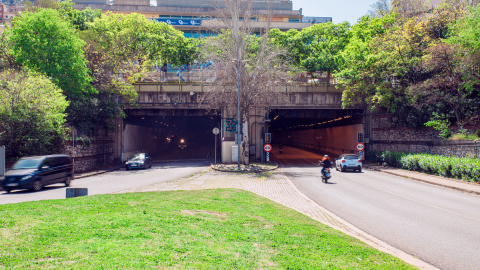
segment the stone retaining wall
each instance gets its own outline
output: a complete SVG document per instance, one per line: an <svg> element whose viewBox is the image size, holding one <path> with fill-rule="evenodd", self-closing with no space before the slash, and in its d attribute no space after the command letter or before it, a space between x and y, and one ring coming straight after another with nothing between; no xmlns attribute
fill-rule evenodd
<svg viewBox="0 0 480 270"><path fill-rule="evenodd" d="M89 171L112 164L114 163L115 143L115 133L112 131L98 130L94 136L90 137L90 141L84 142L77 140L73 148L71 141L67 142L63 152L71 156L74 162L74 169L76 173Z"/></svg>
<svg viewBox="0 0 480 270"><path fill-rule="evenodd" d="M470 157L480 158L480 141L442 141L438 136L439 132L431 128L427 128L417 129L405 127L398 127L393 124L392 119L390 115L376 115L372 117L372 129L370 141L367 149L370 151L384 151L409 152L417 152L444 155L445 156ZM472 127L472 131L478 129L478 127Z"/></svg>

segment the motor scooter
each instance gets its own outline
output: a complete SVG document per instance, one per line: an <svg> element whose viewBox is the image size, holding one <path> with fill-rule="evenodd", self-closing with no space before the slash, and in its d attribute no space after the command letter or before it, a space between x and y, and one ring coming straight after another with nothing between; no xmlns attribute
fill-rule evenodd
<svg viewBox="0 0 480 270"><path fill-rule="evenodd" d="M327 180L331 178L331 175L330 168L325 168L322 174L322 182L326 183L329 181Z"/></svg>

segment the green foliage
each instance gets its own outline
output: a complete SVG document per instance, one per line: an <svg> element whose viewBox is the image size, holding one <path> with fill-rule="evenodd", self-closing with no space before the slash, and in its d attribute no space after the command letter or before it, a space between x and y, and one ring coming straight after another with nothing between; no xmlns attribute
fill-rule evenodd
<svg viewBox="0 0 480 270"><path fill-rule="evenodd" d="M317 24L299 31L293 29L286 32L283 32L277 29L270 30L270 37L274 43L286 49L289 53L294 63L300 65L306 70L310 72L321 71L325 72L329 74L338 71L343 62L341 53L348 43L350 36L350 26L348 22L336 24L330 23Z"/></svg>
<svg viewBox="0 0 480 270"><path fill-rule="evenodd" d="M345 90L343 94L343 107L348 108L362 103L367 105L373 110L379 109L393 114L405 125L420 127L430 120L428 116L434 113L443 115L455 125L462 126L477 121L480 108L480 76L478 72L480 61L480 32L478 28L480 20L480 6L466 10L467 3L459 5L452 1L447 1L448 3L436 9L431 16L427 16L404 13L399 15L393 14L377 18L364 17L351 29L349 43L341 53L344 64L334 75Z"/></svg>
<svg viewBox="0 0 480 270"><path fill-rule="evenodd" d="M0 209L0 229L2 233L0 240L0 265L7 269L73 269L268 269L417 269L394 256L382 252L350 236L344 234L291 209L249 192L232 189L210 190L134 193L87 196L65 200L49 200L3 205Z"/></svg>
<svg viewBox="0 0 480 270"><path fill-rule="evenodd" d="M480 138L480 129L478 129L475 133L476 136Z"/></svg>
<svg viewBox="0 0 480 270"><path fill-rule="evenodd" d="M443 119L437 114L434 114L434 117L429 121L424 124L428 127L432 127L436 130L440 132L438 136L444 140L448 138L452 135L452 133L450 129L450 124L449 120Z"/></svg>
<svg viewBox="0 0 480 270"><path fill-rule="evenodd" d="M302 42L304 55L300 61L301 65L307 70L311 72L320 71L331 73L338 70L342 63L341 53L348 43L350 36L350 26L348 22L337 24L329 23L316 24L316 25L306 28L299 32L299 38Z"/></svg>
<svg viewBox="0 0 480 270"><path fill-rule="evenodd" d="M58 11L51 9L42 9L34 13L25 12L13 20L11 31L11 40L15 57L17 62L30 69L44 74L50 77L63 91L66 96L71 97L77 97L87 95L94 91L90 84L91 80L86 65L86 61L83 52L82 47L84 43L78 36L70 23L64 20L60 15Z"/></svg>
<svg viewBox="0 0 480 270"><path fill-rule="evenodd" d="M44 76L35 73L25 72L17 72L9 70L0 74L0 145L6 145L7 159L14 160L22 156L46 154L58 152L64 141L64 137L66 132L64 124L66 115L65 110L69 103L62 94L61 89Z"/></svg>
<svg viewBox="0 0 480 270"><path fill-rule="evenodd" d="M382 152L374 152L370 158L370 161L381 162L385 165L392 166L409 170L418 171L445 177L451 177L467 181L480 183L480 159L476 158L470 158L448 157L437 155L418 153L397 152L386 151Z"/></svg>
<svg viewBox="0 0 480 270"><path fill-rule="evenodd" d="M185 38L182 32L174 29L173 27L164 23L160 23L146 19L144 15L133 13L127 15L107 13L100 18L91 23L87 24L92 34L92 39L87 40L95 50L107 56L105 60L108 60L113 67L119 67L120 62L131 62L141 66L148 60L166 62L174 65L189 64L193 63L197 49L195 40ZM121 72L121 69L117 69L116 72Z"/></svg>
<svg viewBox="0 0 480 270"><path fill-rule="evenodd" d="M465 48L468 48L470 53L473 55L480 53L480 29L478 26L480 22L480 5L478 5L474 8L470 8L466 15L456 22L451 29L449 38L448 42L452 44L458 44Z"/></svg>

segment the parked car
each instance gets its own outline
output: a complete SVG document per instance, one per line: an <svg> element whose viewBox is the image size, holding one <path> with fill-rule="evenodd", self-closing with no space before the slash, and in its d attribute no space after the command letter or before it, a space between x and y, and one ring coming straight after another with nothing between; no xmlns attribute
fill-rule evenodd
<svg viewBox="0 0 480 270"><path fill-rule="evenodd" d="M125 163L126 170L134 169L147 168L151 168L152 164L152 161L149 155L145 153L137 153L139 154L135 154L128 158L128 159Z"/></svg>
<svg viewBox="0 0 480 270"><path fill-rule="evenodd" d="M0 184L5 191L8 192L15 189L30 189L34 191L39 191L45 186L58 183L63 183L67 186L70 186L71 182L74 178L73 164L71 158L67 155L47 155L45 156L41 156L25 157L18 160L9 171L7 171Z"/></svg>
<svg viewBox="0 0 480 270"><path fill-rule="evenodd" d="M337 171L339 170L343 172L347 170L354 170L352 171L358 170L360 173L362 170L362 160L357 156L353 154L341 154L335 161L335 166Z"/></svg>

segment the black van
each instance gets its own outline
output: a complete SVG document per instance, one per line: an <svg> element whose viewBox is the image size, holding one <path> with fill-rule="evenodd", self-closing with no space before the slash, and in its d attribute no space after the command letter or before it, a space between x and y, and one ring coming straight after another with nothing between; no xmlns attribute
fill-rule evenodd
<svg viewBox="0 0 480 270"><path fill-rule="evenodd" d="M72 159L67 155L48 155L46 156L38 156L21 158L14 164L11 170L7 171L3 179L0 184L5 191L9 192L15 189L30 189L34 191L40 191L44 186L57 183L63 183L69 187L74 177Z"/></svg>

